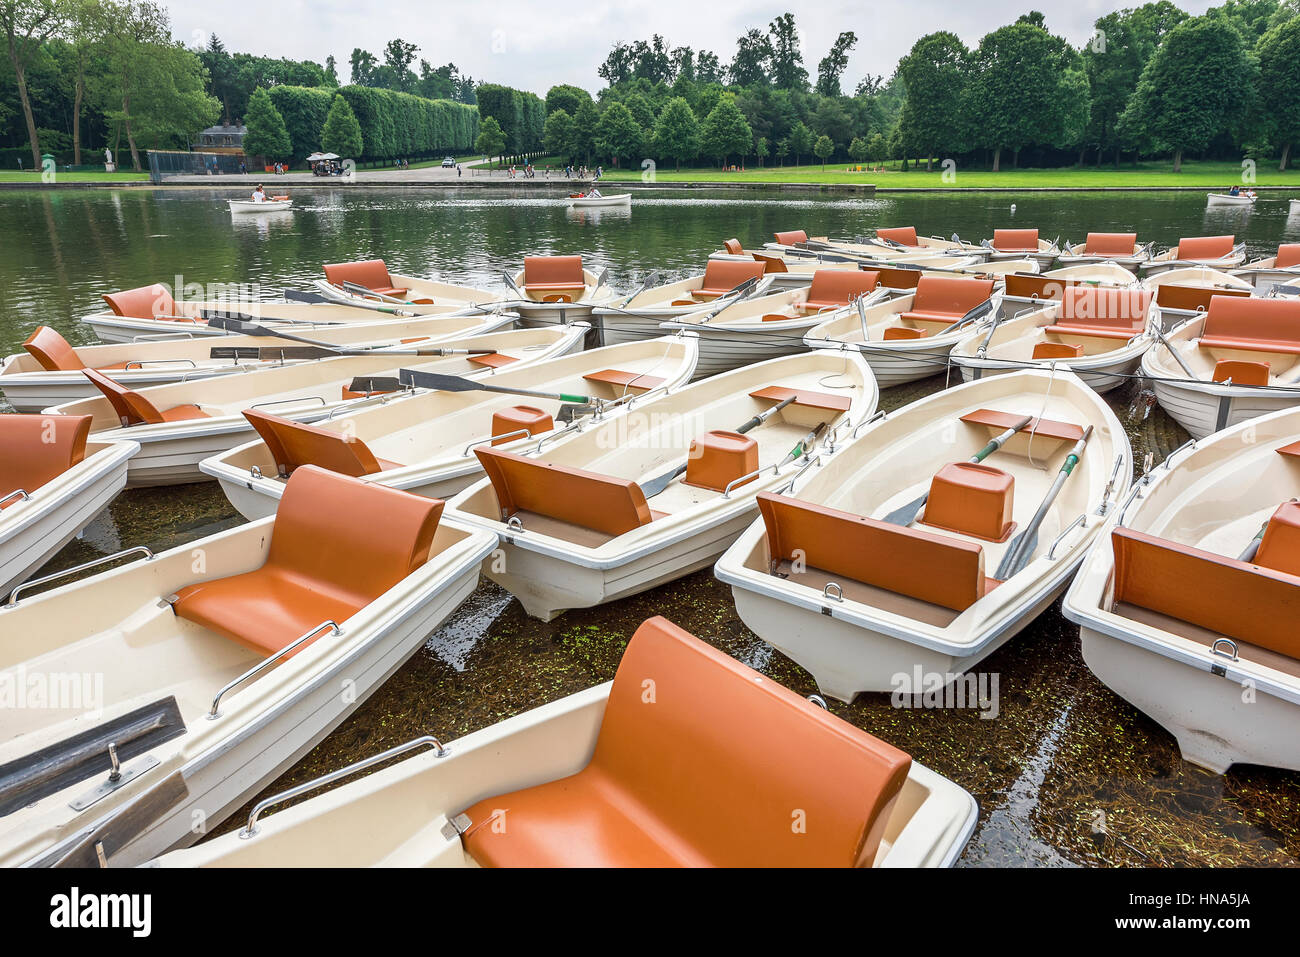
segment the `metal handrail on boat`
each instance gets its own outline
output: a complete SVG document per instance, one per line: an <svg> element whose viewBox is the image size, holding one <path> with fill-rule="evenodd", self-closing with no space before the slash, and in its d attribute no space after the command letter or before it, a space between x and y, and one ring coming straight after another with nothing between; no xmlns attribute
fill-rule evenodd
<svg viewBox="0 0 1300 957"><path fill-rule="evenodd" d="M207 716L208 721L221 717L219 705L221 699L227 692L263 670L317 635L326 628L331 628L334 636L342 634L340 626L334 620L325 620L316 626L225 685L214 697L211 709Z"/></svg>
<svg viewBox="0 0 1300 957"><path fill-rule="evenodd" d="M790 479L786 484L775 490L775 494L783 494L792 490L795 484L799 478L814 465L819 464L822 455L819 453L807 461Z"/></svg>
<svg viewBox="0 0 1300 957"><path fill-rule="evenodd" d="M575 430L581 430L583 419L579 418L570 423L563 428L549 432L545 435L541 436L536 446L531 450L532 454L540 454L545 443Z"/></svg>
<svg viewBox="0 0 1300 957"><path fill-rule="evenodd" d="M1047 561L1055 561L1055 550L1064 539L1074 528L1086 523L1087 513L1085 512L1076 517L1057 537L1049 548L1046 554Z"/></svg>
<svg viewBox="0 0 1300 957"><path fill-rule="evenodd" d="M25 582L15 587L9 597L7 605L11 607L18 603L19 592L101 565L106 564L132 554L143 553L146 561L153 560L154 554L147 546L136 546L71 567L40 578Z"/></svg>
<svg viewBox="0 0 1300 957"><path fill-rule="evenodd" d="M313 399L317 400L321 406L328 405L327 401L321 396L308 396L304 397L293 397L280 400L272 400L252 405L250 408L255 409L263 407L296 402L306 402Z"/></svg>
<svg viewBox="0 0 1300 957"><path fill-rule="evenodd" d="M31 496L25 489L20 488L0 497L0 506L1 506L19 496L24 500L30 500Z"/></svg>
<svg viewBox="0 0 1300 957"><path fill-rule="evenodd" d="M885 410L878 410L868 418L854 427L851 433L851 439L856 439L858 435L859 430L879 420L886 418L888 414ZM830 431L832 436L839 429L839 425Z"/></svg>
<svg viewBox="0 0 1300 957"><path fill-rule="evenodd" d="M252 809L245 827L239 831L239 838L247 840L258 833L257 820L264 811L274 805L327 785L407 752L428 746L436 748L436 756L441 759L451 752L433 735L425 735L392 748L274 795L257 803Z"/></svg>
<svg viewBox="0 0 1300 957"><path fill-rule="evenodd" d="M531 431L526 428L523 428L510 432L497 435L491 435L486 438L478 440L467 445L462 453L462 457L468 457L471 450L478 445L521 436L528 438L532 437Z"/></svg>

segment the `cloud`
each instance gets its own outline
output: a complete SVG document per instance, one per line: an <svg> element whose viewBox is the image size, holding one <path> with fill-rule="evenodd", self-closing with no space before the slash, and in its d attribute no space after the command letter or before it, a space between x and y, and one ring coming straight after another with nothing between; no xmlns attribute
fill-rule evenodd
<svg viewBox="0 0 1300 957"><path fill-rule="evenodd" d="M696 0L579 0L573 3L550 0L422 0L281 0L269 4L258 0L169 0L173 33L191 45L216 32L230 51L323 62L331 53L339 63L340 78L347 83L349 53L357 46L379 55L385 43L397 35L420 46L418 55L436 66L451 61L474 79L502 83L544 94L555 83L571 83L594 91L604 85L596 71L613 44L647 38L658 31L673 44L713 50L726 62L734 51L735 39L751 26L763 28L778 15L793 10L802 35L805 66L814 77L817 64L841 30L853 30L859 38L844 79L850 90L865 73L891 75L897 62L922 34L947 29L973 47L985 33L1034 7L1045 14L1048 28L1079 47L1092 35L1094 19L1126 4L1083 0L987 0L977 3L925 0L869 4L859 0L824 0L814 9L788 1L747 3L729 2L702 8ZM1179 4L1196 15L1212 3L1201 0Z"/></svg>

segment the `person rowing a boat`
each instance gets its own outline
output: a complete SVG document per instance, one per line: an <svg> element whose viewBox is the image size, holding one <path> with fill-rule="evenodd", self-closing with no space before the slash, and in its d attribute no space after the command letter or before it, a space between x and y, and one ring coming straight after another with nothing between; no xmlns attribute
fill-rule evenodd
<svg viewBox="0 0 1300 957"><path fill-rule="evenodd" d="M259 183L252 194L252 201L255 203L262 203L266 201L266 196L264 190L263 185Z"/></svg>
<svg viewBox="0 0 1300 957"><path fill-rule="evenodd" d="M1237 185L1233 185L1229 191L1229 195L1235 197L1241 195L1241 188Z"/></svg>

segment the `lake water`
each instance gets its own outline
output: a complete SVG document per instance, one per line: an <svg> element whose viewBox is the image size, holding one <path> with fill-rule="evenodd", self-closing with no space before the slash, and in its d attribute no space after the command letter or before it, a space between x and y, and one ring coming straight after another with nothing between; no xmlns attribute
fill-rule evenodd
<svg viewBox="0 0 1300 957"><path fill-rule="evenodd" d="M383 257L392 271L491 286L530 253L580 253L629 291L654 269L666 280L697 269L730 236L756 247L781 228L854 238L881 226L914 224L920 232L978 240L1005 226L1037 226L1044 237L1081 241L1087 231L1133 231L1163 247L1186 235L1233 233L1256 255L1271 255L1280 241L1300 241L1300 217L1288 217L1287 196L1267 192L1251 210L1206 210L1204 193L885 194L869 199L764 191L638 190L631 210L572 210L533 191L336 187L294 190L294 212L232 217L223 201L235 193L208 189L0 190L0 348L11 353L37 324L50 324L76 344L94 341L76 318L99 307L100 293L152 283L255 283L267 299L319 276L321 263ZM984 721L976 710L899 710L882 694L831 709L968 788L981 804L980 826L961 863L1069 865L1294 865L1300 862L1300 775L1250 767L1215 776L1181 762L1171 736L1101 686L1080 659L1077 630L1053 609L979 667L1000 677L998 718ZM569 613L546 625L527 618L509 595L487 582L388 683L263 795L270 794L427 732L449 739L608 679L637 623L660 613L803 695L816 689L806 673L750 633L736 615L728 591L706 571L609 607ZM240 522L215 484L126 492L48 567L52 571L137 543L167 549ZM1132 385L1110 395L1139 453L1151 449L1159 460L1187 436ZM885 392L881 404L890 409L943 386L939 378ZM221 829L238 827L237 813Z"/></svg>

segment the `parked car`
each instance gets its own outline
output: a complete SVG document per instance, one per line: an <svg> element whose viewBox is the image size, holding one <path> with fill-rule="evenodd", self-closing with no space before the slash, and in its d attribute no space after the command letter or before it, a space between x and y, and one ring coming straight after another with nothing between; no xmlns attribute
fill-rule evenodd
<svg viewBox="0 0 1300 957"><path fill-rule="evenodd" d="M441 165L443 168L456 167L456 161L453 156L448 156L443 159Z"/></svg>

